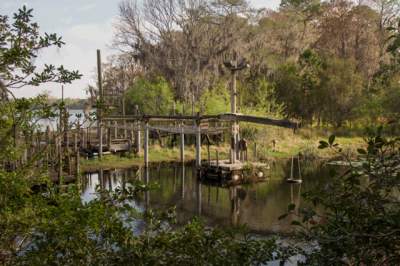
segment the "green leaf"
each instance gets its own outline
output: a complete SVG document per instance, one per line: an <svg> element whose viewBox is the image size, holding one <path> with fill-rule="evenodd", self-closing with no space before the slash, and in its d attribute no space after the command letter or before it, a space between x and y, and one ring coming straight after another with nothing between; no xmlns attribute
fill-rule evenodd
<svg viewBox="0 0 400 266"><path fill-rule="evenodd" d="M278 217L278 220L281 220L287 217L289 215L286 213Z"/></svg>
<svg viewBox="0 0 400 266"><path fill-rule="evenodd" d="M329 140L328 140L330 145L332 145L334 143L335 139L335 135L331 135L329 138Z"/></svg>
<svg viewBox="0 0 400 266"><path fill-rule="evenodd" d="M292 203L288 205L288 211L293 211L295 209L296 205L293 203Z"/></svg>
<svg viewBox="0 0 400 266"><path fill-rule="evenodd" d="M321 144L317 147L320 149L324 149L330 146L329 145L326 141L320 141L319 144Z"/></svg>
<svg viewBox="0 0 400 266"><path fill-rule="evenodd" d="M358 150L357 148L357 151L358 153L363 155L367 154L367 151L364 149L359 148Z"/></svg>
<svg viewBox="0 0 400 266"><path fill-rule="evenodd" d="M298 226L302 226L301 222L294 220L296 221L292 221L291 224L292 225Z"/></svg>

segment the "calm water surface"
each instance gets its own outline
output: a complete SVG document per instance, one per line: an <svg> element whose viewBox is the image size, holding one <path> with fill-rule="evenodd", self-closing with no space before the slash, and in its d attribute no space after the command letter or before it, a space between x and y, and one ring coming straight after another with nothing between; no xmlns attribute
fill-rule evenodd
<svg viewBox="0 0 400 266"><path fill-rule="evenodd" d="M323 186L333 168L317 161L301 162L301 175L303 180L303 184L289 184L285 181L290 175L290 161L271 162L271 169L267 172L268 180L260 183L230 187L225 187L215 184L209 184L198 181L196 176L195 169L192 165L161 165L153 167L146 171L142 168L106 170L87 174L84 182L84 190L82 197L83 201L88 201L96 197L95 190L97 184L107 189L114 189L119 186L129 186L129 182L134 179L139 179L146 183L157 183L159 188L142 194L133 204L140 210L148 208L166 208L176 206L178 222L183 223L197 216L201 217L208 225L247 225L251 232L262 234L266 234L274 232L289 233L292 228L289 223L295 218L289 216L283 220L277 220L287 209L288 204L294 203L298 206L304 206L301 197L302 193L316 186ZM297 167L295 167L295 176L298 175Z"/></svg>

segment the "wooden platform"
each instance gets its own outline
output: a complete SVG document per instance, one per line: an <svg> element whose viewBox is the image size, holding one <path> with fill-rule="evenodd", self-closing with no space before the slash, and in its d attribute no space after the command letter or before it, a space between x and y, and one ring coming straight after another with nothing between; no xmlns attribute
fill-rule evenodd
<svg viewBox="0 0 400 266"><path fill-rule="evenodd" d="M244 162L236 161L236 162L232 164L228 161L230 160L221 160L218 162L214 160L215 161L210 161L210 163L206 165L205 166L205 167L214 168L220 168L220 169L228 171L241 170L247 167L251 167L255 168L260 167L260 168L268 166L266 165L268 164L257 162Z"/></svg>
<svg viewBox="0 0 400 266"><path fill-rule="evenodd" d="M221 160L219 161L212 161L205 163L201 166L201 174L200 178L210 180L214 180L220 182L234 182L239 183L250 179L255 180L263 179L267 174L263 172L268 169L268 165L264 163L256 162L242 162L238 161L233 164L228 161L230 160ZM250 176L255 172L256 172L254 176Z"/></svg>

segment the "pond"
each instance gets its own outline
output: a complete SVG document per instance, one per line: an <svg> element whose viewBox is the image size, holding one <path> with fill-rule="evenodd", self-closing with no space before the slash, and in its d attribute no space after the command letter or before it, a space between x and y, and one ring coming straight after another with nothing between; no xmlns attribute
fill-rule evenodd
<svg viewBox="0 0 400 266"><path fill-rule="evenodd" d="M130 180L139 179L146 183L156 183L158 188L142 194L133 204L140 210L151 208L165 209L169 207L176 206L177 217L178 223L184 223L196 217L201 217L207 225L214 226L245 225L251 232L263 235L274 233L289 233L293 228L290 224L295 217L289 216L282 220L277 219L286 211L289 204L294 203L298 206L304 206L300 194L317 186L324 185L329 177L333 167L318 161L301 161L301 170L302 184L290 184L285 181L290 175L291 161L282 160L275 162L271 162L267 175L268 179L264 182L228 187L199 181L196 174L196 169L192 164L183 165L179 164L173 165L159 164L146 170L140 167L128 169L102 170L92 173L87 173L83 181L83 189L82 200L88 201L96 197L95 190L97 184L106 189L113 189L129 184ZM294 175L298 175L297 167Z"/></svg>

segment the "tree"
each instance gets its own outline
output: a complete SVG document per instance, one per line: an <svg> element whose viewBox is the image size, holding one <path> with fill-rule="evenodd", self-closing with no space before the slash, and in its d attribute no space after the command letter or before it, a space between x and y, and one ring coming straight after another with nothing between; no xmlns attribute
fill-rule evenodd
<svg viewBox="0 0 400 266"><path fill-rule="evenodd" d="M133 84L127 91L125 95L127 104L127 108L128 112L132 114L135 109L135 105L138 105L140 112L144 114L170 114L172 109L174 100L173 95L171 88L166 80L162 78L154 78L153 80L149 80L145 78L138 78Z"/></svg>
<svg viewBox="0 0 400 266"><path fill-rule="evenodd" d="M357 163L342 151L339 145L335 141L335 137L331 136L328 141L320 141L320 149L331 148L347 163L348 167L341 173L334 173L327 185L306 193L305 198L308 202L312 203L314 207L304 209L299 213L302 220L294 222L301 227L306 241L315 241L319 248L303 251L306 258L305 265L397 265L400 261L400 210L398 193L400 186L398 169L400 164L399 139L385 136L381 127L366 138L366 147L358 149Z"/></svg>
<svg viewBox="0 0 400 266"><path fill-rule="evenodd" d="M193 103L193 99L201 96L202 92L218 83L218 78L223 72L222 63L224 59L231 55L235 48L240 52L239 45L246 35L248 9L245 1L175 1L164 0L160 1L148 0L141 5L136 1L125 1L121 3L119 23L117 27L116 46L134 56L150 72L155 75L162 75L174 88L177 99Z"/></svg>
<svg viewBox="0 0 400 266"><path fill-rule="evenodd" d="M40 35L38 24L31 21L33 9L28 9L24 6L14 14L12 25L7 16L0 15L0 81L3 85L0 89L5 90L8 95L12 95L11 88L20 88L26 85L30 85L37 86L43 83L51 81L61 83L69 83L73 80L80 78L81 76L78 71L68 71L62 66L56 67L53 65L44 65L43 70L38 71L38 67L34 64L35 59L40 51L51 46L61 47L64 43L61 38L54 34L48 34Z"/></svg>

